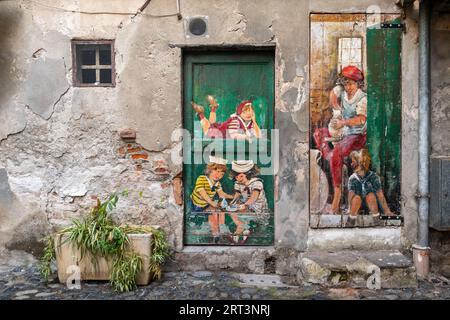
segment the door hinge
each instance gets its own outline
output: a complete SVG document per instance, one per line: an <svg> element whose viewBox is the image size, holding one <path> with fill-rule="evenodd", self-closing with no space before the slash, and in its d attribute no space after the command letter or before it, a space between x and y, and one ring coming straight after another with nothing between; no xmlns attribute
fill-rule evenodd
<svg viewBox="0 0 450 320"><path fill-rule="evenodd" d="M405 31L405 24L403 23L381 23L380 26L383 29L402 29L402 31Z"/></svg>

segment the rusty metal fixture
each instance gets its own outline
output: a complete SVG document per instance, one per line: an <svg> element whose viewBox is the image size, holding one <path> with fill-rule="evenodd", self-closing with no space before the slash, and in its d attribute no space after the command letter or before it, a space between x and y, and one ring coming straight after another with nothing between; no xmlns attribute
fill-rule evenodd
<svg viewBox="0 0 450 320"><path fill-rule="evenodd" d="M416 271L416 273L417 277L422 279L426 277L428 275L429 271L429 262L430 248L428 247L422 247L417 245L413 245L413 260Z"/></svg>

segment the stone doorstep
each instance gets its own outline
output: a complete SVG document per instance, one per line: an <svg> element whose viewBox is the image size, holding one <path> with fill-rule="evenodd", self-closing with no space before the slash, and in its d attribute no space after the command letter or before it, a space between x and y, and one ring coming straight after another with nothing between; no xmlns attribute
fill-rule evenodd
<svg viewBox="0 0 450 320"><path fill-rule="evenodd" d="M381 288L417 288L417 280L412 261L397 250L381 250L379 251L349 251L327 252L321 251L309 252L302 254L299 260L299 271L297 275L297 281L334 286L342 285L345 281L346 285L357 288L362 287L367 287L367 279L371 276L374 269L380 268Z"/></svg>
<svg viewBox="0 0 450 320"><path fill-rule="evenodd" d="M372 216L370 215L358 215L353 226L347 226L348 216L347 214L312 214L310 217L310 228L366 228L378 227L401 226L403 221L399 220L384 220L380 221Z"/></svg>

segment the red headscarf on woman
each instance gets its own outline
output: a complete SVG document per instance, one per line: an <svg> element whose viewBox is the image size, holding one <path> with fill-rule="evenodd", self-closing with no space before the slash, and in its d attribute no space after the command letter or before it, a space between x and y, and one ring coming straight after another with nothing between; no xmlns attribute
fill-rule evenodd
<svg viewBox="0 0 450 320"><path fill-rule="evenodd" d="M364 79L364 76L361 70L355 66L348 66L344 68L343 67L341 74L345 77L351 79L355 81L359 81Z"/></svg>

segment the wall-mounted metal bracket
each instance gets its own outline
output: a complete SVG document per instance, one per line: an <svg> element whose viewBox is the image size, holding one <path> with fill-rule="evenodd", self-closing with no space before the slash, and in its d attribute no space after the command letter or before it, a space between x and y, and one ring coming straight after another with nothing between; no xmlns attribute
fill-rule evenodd
<svg viewBox="0 0 450 320"><path fill-rule="evenodd" d="M406 32L406 25L403 23L381 23L380 26L383 29L402 29L403 32Z"/></svg>

